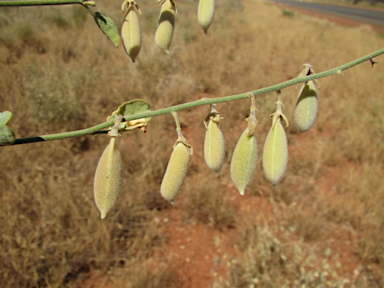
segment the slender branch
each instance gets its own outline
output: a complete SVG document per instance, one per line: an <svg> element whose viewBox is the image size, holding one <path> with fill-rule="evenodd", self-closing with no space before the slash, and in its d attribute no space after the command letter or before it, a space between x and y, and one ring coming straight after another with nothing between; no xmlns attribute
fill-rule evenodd
<svg viewBox="0 0 384 288"><path fill-rule="evenodd" d="M25 0L23 1L0 1L0 6L29 6L50 5L67 5L76 4L89 5L94 6L94 3L80 0Z"/></svg>
<svg viewBox="0 0 384 288"><path fill-rule="evenodd" d="M384 54L384 48L375 52L340 66L320 73L308 75L308 76L297 78L275 85L257 90L234 95L216 98L209 98L211 99L204 98L200 100L185 103L162 109L128 116L124 117L125 121L129 121L144 118L152 117L166 114L170 114L177 111L199 106L232 101L248 98L250 93L256 96L267 93L280 90L287 87L301 83L341 73L342 71L353 67L361 63L369 60L380 55ZM115 121L109 121L86 129L63 133L46 135L35 137L17 139L12 145L54 140L93 134L106 133L103 131L99 131L113 125Z"/></svg>

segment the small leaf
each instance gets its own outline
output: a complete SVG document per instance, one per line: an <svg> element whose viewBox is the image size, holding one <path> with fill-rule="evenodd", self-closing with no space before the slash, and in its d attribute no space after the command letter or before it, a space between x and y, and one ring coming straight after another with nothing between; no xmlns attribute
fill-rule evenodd
<svg viewBox="0 0 384 288"><path fill-rule="evenodd" d="M118 109L112 113L112 115L107 118L107 121L116 120L119 114L120 115L127 116L146 112L150 111L150 104L144 100L136 99L124 103L120 105ZM149 117L144 119L146 120L144 121L149 122L151 118L151 117Z"/></svg>
<svg viewBox="0 0 384 288"><path fill-rule="evenodd" d="M105 16L98 12L94 12L94 19L96 23L101 30L116 47L120 46L119 45L120 38L118 30L115 24L112 19L106 16Z"/></svg>
<svg viewBox="0 0 384 288"><path fill-rule="evenodd" d="M0 145L10 145L15 141L15 137L14 133L10 130L8 126L4 125L0 126Z"/></svg>
<svg viewBox="0 0 384 288"><path fill-rule="evenodd" d="M6 125L8 123L12 116L12 113L9 111L5 111L1 113L0 114L0 125Z"/></svg>

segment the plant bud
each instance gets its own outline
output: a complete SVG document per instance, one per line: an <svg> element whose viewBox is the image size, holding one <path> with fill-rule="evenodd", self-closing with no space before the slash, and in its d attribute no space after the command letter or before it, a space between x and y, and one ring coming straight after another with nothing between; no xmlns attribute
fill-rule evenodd
<svg viewBox="0 0 384 288"><path fill-rule="evenodd" d="M198 21L200 25L203 29L205 33L206 35L208 30L208 29L212 23L214 18L215 10L215 0L201 0L199 1L198 10Z"/></svg>
<svg viewBox="0 0 384 288"><path fill-rule="evenodd" d="M300 132L305 132L309 130L314 124L317 116L318 106L318 102L317 91L315 85L313 81L307 81L302 87L299 93L294 114L294 119L296 126Z"/></svg>
<svg viewBox="0 0 384 288"><path fill-rule="evenodd" d="M248 126L240 137L235 148L232 158L230 168L231 177L234 184L242 196L244 193L246 187L247 187L251 180L254 174L256 167L258 154L257 149L257 142L254 134L248 136Z"/></svg>
<svg viewBox="0 0 384 288"><path fill-rule="evenodd" d="M130 57L133 63L136 59L141 49L142 38L141 35L141 29L137 13L135 10L135 6L137 10L138 8L137 4L133 1L129 3L129 4L122 27L121 32L125 50L129 57Z"/></svg>
<svg viewBox="0 0 384 288"><path fill-rule="evenodd" d="M168 54L170 54L169 49L172 40L175 23L176 6L173 0L162 0L161 3L161 10L159 18L156 32L155 37L156 44Z"/></svg>
<svg viewBox="0 0 384 288"><path fill-rule="evenodd" d="M94 182L94 196L96 204L101 213L101 219L104 219L107 213L115 203L121 191L123 179L122 160L120 153L115 146L115 137L111 137L110 143L109 144L104 151L100 159L96 170Z"/></svg>
<svg viewBox="0 0 384 288"><path fill-rule="evenodd" d="M280 117L278 118L274 126L272 126L267 135L263 151L263 169L265 174L267 178L276 188L283 177L287 166L288 160L288 145L285 131L281 123Z"/></svg>
<svg viewBox="0 0 384 288"><path fill-rule="evenodd" d="M186 177L189 160L190 152L190 148L181 142L177 142L177 144L175 145L164 176L161 185L160 192L161 190L161 195L173 205L174 205L174 201L178 194Z"/></svg>
<svg viewBox="0 0 384 288"><path fill-rule="evenodd" d="M219 173L224 161L225 151L225 144L224 137L220 128L219 123L210 119L207 125L207 129L204 142L204 156L206 163L210 169L214 170L215 172Z"/></svg>

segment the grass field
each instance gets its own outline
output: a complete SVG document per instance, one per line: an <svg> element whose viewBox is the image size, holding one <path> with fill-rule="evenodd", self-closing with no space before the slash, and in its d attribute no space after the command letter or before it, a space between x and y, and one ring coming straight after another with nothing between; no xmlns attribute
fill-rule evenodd
<svg viewBox="0 0 384 288"><path fill-rule="evenodd" d="M177 135L171 115L152 118L147 133L136 131L124 133L117 143L125 165L123 190L118 203L102 221L93 199L93 178L98 161L109 140L107 136L92 136L0 148L0 244L0 283L6 287L257 287L384 287L384 188L381 177L384 171L383 58L379 56L373 69L368 62L335 76L320 80L318 120L310 131L300 135L294 126L293 113L299 86L283 89L284 110L291 124L287 129L290 153L287 173L277 189L265 180L260 161L254 179L241 197L229 178L229 163L238 138L245 127L251 101L244 100L217 105L223 119L220 123L225 137L227 150L221 174L217 175L206 167L203 157L204 119L210 107L200 107L179 112L183 134L194 149L186 181L174 207L161 198L159 191L162 178ZM197 1L179 1L175 32L170 55L166 55L153 43L159 8L153 1L140 1L143 47L136 64L132 64L122 48L116 49L101 33L86 10L78 6L0 8L0 111L13 111L13 117L9 125L18 138L76 130L102 123L122 102L141 98L151 104L151 109L158 109L204 97L218 97L254 90L297 77L307 62L318 72L335 67L382 48L384 37L364 24L357 28L345 27L297 13L288 16L283 9L263 1L218 1L214 23L206 36L196 21ZM271 124L270 114L275 110L276 93L257 97L258 125L256 131L260 160L264 140ZM120 26L122 15L119 1L99 1L96 9L112 18Z"/></svg>

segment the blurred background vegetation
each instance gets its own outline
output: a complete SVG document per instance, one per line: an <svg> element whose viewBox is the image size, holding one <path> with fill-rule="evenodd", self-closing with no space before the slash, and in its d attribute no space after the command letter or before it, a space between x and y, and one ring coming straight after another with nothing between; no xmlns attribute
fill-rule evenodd
<svg viewBox="0 0 384 288"><path fill-rule="evenodd" d="M238 138L245 127L250 103L247 99L216 106L224 118L220 123L226 140L226 160L220 176L209 170L203 160L204 119L210 107L200 107L179 112L184 136L194 148L187 179L174 207L160 197L159 186L177 135L172 117L168 115L152 118L146 134L139 131L124 133L118 142L125 166L123 191L118 203L102 221L93 200L93 178L98 160L109 141L107 136L92 136L1 148L0 155L0 282L3 287L303 287L384 287L384 187L382 183L384 156L384 101L383 92L384 68L379 57L373 70L368 62L335 76L320 80L318 120L309 132L300 135L294 126L293 113L299 86L282 90L285 112L291 121L288 132L290 154L288 172L277 190L264 179L260 159L257 172L243 197L238 194L229 177L229 161ZM297 13L287 15L286 10L266 1L218 1L215 19L206 36L196 21L197 1L179 1L175 32L170 55L166 55L153 43L159 8L153 1L138 1L142 12L143 47L136 64L132 64L122 48L116 49L98 29L87 11L79 6L0 8L0 111L13 111L13 117L9 125L19 138L81 129L101 123L123 102L139 98L149 102L153 110L206 97L224 96L257 89L297 77L306 62L312 64L316 72L327 70L382 48L384 44L384 36L364 24L356 28L346 27ZM276 95L272 93L257 98L259 159L275 107ZM98 1L97 10L113 19L120 26L122 15L119 1Z"/></svg>

